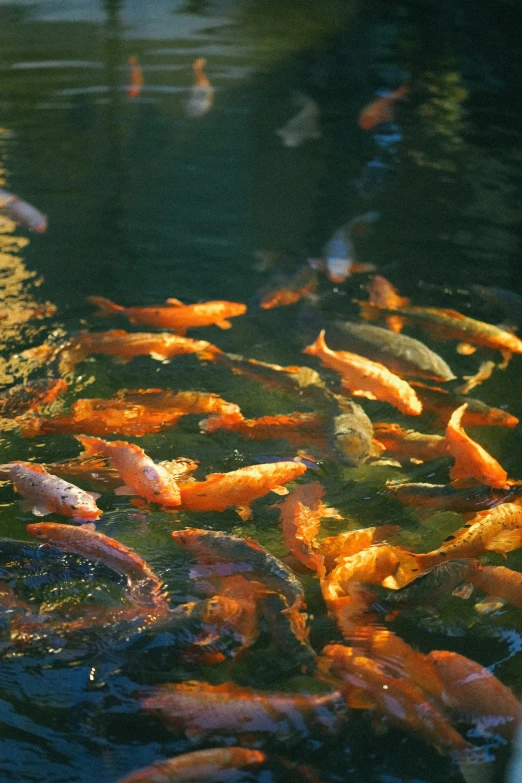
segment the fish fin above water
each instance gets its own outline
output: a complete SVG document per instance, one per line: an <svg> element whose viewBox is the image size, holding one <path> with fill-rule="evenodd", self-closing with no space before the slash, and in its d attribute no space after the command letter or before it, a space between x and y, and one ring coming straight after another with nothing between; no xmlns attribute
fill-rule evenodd
<svg viewBox="0 0 522 783"><path fill-rule="evenodd" d="M133 488L126 485L121 486L114 489L114 494L121 496L132 495L136 495L137 493Z"/></svg>
<svg viewBox="0 0 522 783"><path fill-rule="evenodd" d="M184 307L185 305L179 300L175 298L168 298L167 297L166 302L169 306L178 307Z"/></svg>
<svg viewBox="0 0 522 783"><path fill-rule="evenodd" d="M285 495L289 494L289 490L285 487L283 486L279 486L272 488L272 492L278 495Z"/></svg>
<svg viewBox="0 0 522 783"><path fill-rule="evenodd" d="M231 322L227 320L223 320L215 323L216 326L221 329L226 330L230 329L232 326Z"/></svg>

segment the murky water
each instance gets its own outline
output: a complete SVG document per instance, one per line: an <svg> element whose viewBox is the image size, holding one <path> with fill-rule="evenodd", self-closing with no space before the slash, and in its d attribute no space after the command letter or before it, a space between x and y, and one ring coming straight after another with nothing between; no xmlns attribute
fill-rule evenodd
<svg viewBox="0 0 522 783"><path fill-rule="evenodd" d="M248 302L250 312L225 332L213 327L190 333L235 353L284 365L307 363L299 352L324 319L356 317L366 277L335 286L323 278L316 302L270 311L259 310L257 294L274 271L259 269L258 251L283 252L298 263L317 256L336 229L354 216L371 210L380 214L371 231L356 243L357 261L372 264L417 304L451 307L480 319L501 322L502 313L479 301L471 286L477 283L521 291L520 246L520 9L516 2L364 2L340 0L168 0L19 0L0 3L0 186L25 198L48 214L48 233L34 236L6 221L0 232L0 283L7 315L0 327L0 380L4 385L27 377L28 366L12 356L48 337L126 324L95 319L87 295L103 295L125 305L155 303L174 296L185 302L219 298ZM139 712L135 695L140 684L159 681L157 673L125 668L107 643L109 628L84 652L34 650L6 656L0 665L0 781L113 782L132 770L188 749L188 744ZM322 780L365 783L462 782L460 768L425 744L394 729L384 735L358 712L335 745L306 744L277 750L319 768ZM165 579L174 605L194 596L186 560L172 544L168 533L175 526L204 526L252 536L278 556L285 552L273 498L256 501L254 517L244 524L233 510L211 514L154 512L147 520L127 499L104 492L98 529L137 549ZM250 417L309 409L305 403L261 387L224 369L185 355L165 364L143 357L121 365L106 357L90 358L77 367L75 383L55 411L81 396L107 397L121 388L154 387L213 391L234 402ZM420 650L452 649L488 666L518 694L522 691L522 623L517 611L507 606L491 615L479 616L468 603L450 595L436 615L420 610L389 625ZM426 525L384 492L384 481L406 475L417 481L447 482L447 462L403 470L392 467L345 469L326 461L321 474L329 502L359 524L401 524L427 552L462 522L453 514L436 515ZM250 465L258 456L293 456L294 448L284 441L249 442L232 433L199 434L198 416L188 416L174 428L138 441L153 458L193 457L201 462L201 475ZM211 667L172 666L160 679L226 681L274 689L314 689L264 640L238 662ZM115 601L119 586L104 573L76 571L73 562L67 574L25 586L47 599ZM75 457L80 449L71 435L23 439L9 430L1 438L2 463L16 458L50 462ZM474 394L490 404L522 415L520 362L517 356L506 371L498 371ZM408 80L412 88L393 121L367 133L357 126L357 114L381 90L394 89ZM521 431L484 428L479 437L514 478L522 478ZM287 147L277 132L301 109L301 93L318 103L320 137ZM206 72L215 90L214 105L201 117L188 117L185 106L195 57L207 58ZM31 517L8 484L1 488L0 536L24 540ZM311 644L318 650L336 635L324 614L316 581L304 578L312 622ZM438 343L410 329L445 357L458 377L477 371L477 357L457 355L454 343ZM138 97L128 97L129 56L138 56L145 83ZM29 308L48 301L57 305L57 314L44 320L23 320ZM411 423L379 402L364 404L372 418ZM507 749L494 748L493 779L502 781ZM522 555L512 552L508 565L521 569Z"/></svg>

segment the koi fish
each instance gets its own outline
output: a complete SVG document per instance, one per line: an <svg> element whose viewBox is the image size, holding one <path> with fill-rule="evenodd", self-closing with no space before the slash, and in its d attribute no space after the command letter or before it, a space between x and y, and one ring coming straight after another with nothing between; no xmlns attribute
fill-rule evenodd
<svg viewBox="0 0 522 783"><path fill-rule="evenodd" d="M73 404L69 414L47 418L37 416L27 417L20 423L21 434L25 437L51 433L72 433L94 435L132 435L136 437L161 431L177 423L180 418L186 414L224 411L228 416L239 415L239 407L232 403L228 403L217 395L203 392L180 392L176 394L169 390L150 389L152 390L120 391L109 399L94 398L77 400Z"/></svg>
<svg viewBox="0 0 522 783"><path fill-rule="evenodd" d="M394 122L395 116L395 104L400 100L408 93L409 87L405 84L397 89L379 97L363 108L359 115L358 120L359 127L365 130L370 130L382 123Z"/></svg>
<svg viewBox="0 0 522 783"><path fill-rule="evenodd" d="M322 502L325 491L323 486L316 480L300 487L287 496L280 506L280 516L285 544L289 550L299 561L312 570L324 576L324 559L318 552L316 538L321 526L321 519L327 517L341 519L339 512L332 508L327 508Z"/></svg>
<svg viewBox="0 0 522 783"><path fill-rule="evenodd" d="M369 294L369 302L379 308L384 308L392 310L408 306L410 300L399 295L397 290L387 279L380 275L374 275L370 282L365 286ZM388 329L393 332L400 333L404 322L399 316L389 316L385 320Z"/></svg>
<svg viewBox="0 0 522 783"><path fill-rule="evenodd" d="M166 783L205 783L209 781L222 780L232 781L246 778L267 765L268 757L263 752L236 746L223 748L214 748L182 754L173 758L155 762L149 766L120 779L117 783L153 783L161 779Z"/></svg>
<svg viewBox="0 0 522 783"><path fill-rule="evenodd" d="M243 520L250 518L251 514L250 505L252 501L265 495L270 491L285 495L287 491L282 485L294 480L303 474L307 468L305 464L286 461L248 466L228 473L216 473L208 474L203 482L190 482L180 485L181 508L190 511L223 511L233 505Z"/></svg>
<svg viewBox="0 0 522 783"><path fill-rule="evenodd" d="M306 266L301 269L292 277L278 277L276 283L267 290L261 292L260 308L265 310L283 306L289 306L314 293L318 286L318 278L316 272Z"/></svg>
<svg viewBox="0 0 522 783"><path fill-rule="evenodd" d="M353 219L339 228L324 246L323 251L325 270L327 276L332 283L339 284L343 282L354 274L375 271L375 266L370 263L359 263L355 261L355 248L352 240L355 233L378 219L380 213L368 212ZM313 266L322 266L322 262L312 261Z"/></svg>
<svg viewBox="0 0 522 783"><path fill-rule="evenodd" d="M365 463L371 455L372 451L373 427L371 421L360 405L336 396L341 412L330 420L330 424L327 430L327 437L330 454L341 463L352 466L358 466Z"/></svg>
<svg viewBox="0 0 522 783"><path fill-rule="evenodd" d="M300 111L293 117L281 128L274 132L281 137L283 145L287 147L294 147L298 146L308 139L316 139L322 136L319 126L319 121L320 113L318 104L308 96L299 92L296 96L296 101L303 106Z"/></svg>
<svg viewBox="0 0 522 783"><path fill-rule="evenodd" d="M68 385L63 379L47 378L42 378L13 386L0 392L0 418L13 418L41 408L48 405L67 390Z"/></svg>
<svg viewBox="0 0 522 783"><path fill-rule="evenodd" d="M426 462L441 457L448 457L448 448L445 438L441 436L421 433L411 430L405 430L397 424L382 422L374 424L374 437L384 448L386 452L392 455L400 461L408 459L418 462Z"/></svg>
<svg viewBox="0 0 522 783"><path fill-rule="evenodd" d="M455 730L443 715L426 696L423 690L405 678L399 678L388 673L385 666L362 655L350 648L339 645L327 645L321 653L329 659L331 673L352 686L344 691L348 705L353 708L374 709L393 724L409 733L420 736L441 751L458 757L462 751L472 750L472 746Z"/></svg>
<svg viewBox="0 0 522 783"><path fill-rule="evenodd" d="M84 448L83 457L89 457L97 454L101 454L109 458L125 483L113 491L118 495L138 495L150 502L159 503L167 507L180 506L180 490L175 480L166 467L155 463L139 446L123 441L115 441L109 442L96 437L77 435L76 438Z"/></svg>
<svg viewBox="0 0 522 783"><path fill-rule="evenodd" d="M500 351L505 362L509 361L512 353L522 353L522 341L513 334L494 325L468 317L454 310L425 307L403 306L390 308L380 307L368 302L358 302L361 309L361 317L367 320L374 320L391 315L401 316L405 322L418 326L433 334L437 339L465 341L467 343Z"/></svg>
<svg viewBox="0 0 522 783"><path fill-rule="evenodd" d="M254 540L231 535L218 531L190 528L183 530L173 531L171 535L175 542L186 550L200 562L209 564L222 563L234 563L241 567L241 573L248 579L260 580L267 588L283 595L289 606L301 606L304 602L304 595L302 585L291 570Z"/></svg>
<svg viewBox="0 0 522 783"><path fill-rule="evenodd" d="M200 117L207 113L211 108L214 102L214 88L207 77L203 70L206 63L205 58L198 58L193 62L194 82L190 90L188 98L185 104L185 108L186 112L189 117Z"/></svg>
<svg viewBox="0 0 522 783"><path fill-rule="evenodd" d="M514 482L504 489L495 489L472 480L459 480L444 485L421 483L413 483L395 484L387 481L386 488L401 503L421 509L421 515L426 515L436 511L453 511L461 513L491 509L503 503L516 500L522 493L522 482Z"/></svg>
<svg viewBox="0 0 522 783"><path fill-rule="evenodd" d="M510 322L516 325L521 325L521 320L522 296L515 292L498 287L488 287L477 285L472 285L472 291L480 296L489 304L501 309Z"/></svg>
<svg viewBox="0 0 522 783"><path fill-rule="evenodd" d="M409 584L397 590L390 590L384 598L380 598L375 608L382 608L387 611L401 610L405 608L421 607L436 607L445 596L452 593L462 582L473 580L477 567L474 560L460 558L442 562L425 571Z"/></svg>
<svg viewBox="0 0 522 783"><path fill-rule="evenodd" d="M365 356L373 361L383 364L392 372L400 376L430 379L445 382L456 379L448 364L442 358L423 343L411 337L371 324L361 324L337 320L327 325L329 342L335 350L344 350Z"/></svg>
<svg viewBox="0 0 522 783"><path fill-rule="evenodd" d="M102 317L115 314L120 314L124 316L133 324L172 329L180 334L184 334L188 328L192 328L215 325L222 329L229 329L233 325L226 319L244 314L247 308L245 304L223 301L211 301L199 304L185 305L177 299L170 298L166 300L166 304L147 307L125 307L118 305L103 297L91 296L87 301L98 306L99 310L95 315Z"/></svg>
<svg viewBox="0 0 522 783"><path fill-rule="evenodd" d="M138 97L141 92L144 82L143 72L139 64L137 56L130 56L128 62L130 69L130 83L126 89L127 96L130 98Z"/></svg>
<svg viewBox="0 0 522 783"><path fill-rule="evenodd" d="M314 343L304 349L303 353L316 356L327 366L339 372L342 377L342 386L353 394L387 402L395 406L402 412L411 415L419 415L422 411L422 404L409 384L392 373L384 366L357 355L342 351L336 352L328 348L324 339L325 330L322 330Z"/></svg>
<svg viewBox="0 0 522 783"><path fill-rule="evenodd" d="M503 599L518 608L522 608L522 573L502 566L482 566L479 568L475 569L468 579L471 583L482 590L489 595Z"/></svg>
<svg viewBox="0 0 522 783"><path fill-rule="evenodd" d="M262 609L264 618L267 623L272 642L276 648L294 667L298 667L301 673L312 674L316 668L316 654L309 642L309 629L306 624L307 615L300 611L298 607L294 606L289 607L285 599L281 594L273 592L267 592L262 599Z"/></svg>
<svg viewBox="0 0 522 783"><path fill-rule="evenodd" d="M508 485L507 480L507 473L495 459L481 446L466 434L461 424L463 416L467 408L466 403L455 410L448 423L445 433L448 451L455 459L455 463L450 471L450 475L453 480L472 478L483 484L504 490Z"/></svg>
<svg viewBox="0 0 522 783"><path fill-rule="evenodd" d="M334 568L337 559L355 555L377 544L388 542L390 538L400 531L401 527L392 525L381 525L356 530L346 531L334 536L330 536L321 540L317 546L317 550L324 559L324 564L328 572Z"/></svg>
<svg viewBox="0 0 522 783"><path fill-rule="evenodd" d="M267 416L257 419L245 419L236 413L214 416L200 422L200 428L206 432L214 432L221 428L233 431L252 440L283 439L298 445L309 446L315 445L324 450L326 446L326 420L323 416L312 413L300 413L296 413L273 416Z"/></svg>
<svg viewBox="0 0 522 783"><path fill-rule="evenodd" d="M281 743L297 743L311 735L324 737L336 735L343 725L346 718L346 708L343 697L339 691L323 695L313 695L282 693L258 690L229 683L211 685L204 682L188 681L183 683L152 689L141 705L144 711L158 717L170 729L183 732L192 744L199 743L213 737L248 736L256 745L268 739Z"/></svg>
<svg viewBox="0 0 522 783"><path fill-rule="evenodd" d="M86 458L79 457L61 462L51 463L46 463L45 466L49 473L62 477L80 477L94 484L99 483L101 488L106 490L108 486L118 486L121 482L119 475L115 468L110 465L107 459L99 455Z"/></svg>
<svg viewBox="0 0 522 783"><path fill-rule="evenodd" d="M424 410L436 415L435 425L445 427L455 409L466 403L467 407L461 423L463 427L482 426L505 426L513 428L518 425L519 419L505 410L489 406L480 400L466 397L441 388L428 386L422 383L412 381L412 385L421 401Z"/></svg>
<svg viewBox="0 0 522 783"><path fill-rule="evenodd" d="M490 670L458 653L441 650L434 650L427 655L428 660L432 661L440 678L451 697L454 711L460 716L477 720L485 729L494 731L509 740L513 739L520 713L520 703L509 688L494 676Z"/></svg>
<svg viewBox="0 0 522 783"><path fill-rule="evenodd" d="M18 224L26 226L29 230L44 233L47 228L47 217L34 207L6 190L0 189L0 213L5 214L9 219Z"/></svg>
<svg viewBox="0 0 522 783"><path fill-rule="evenodd" d="M136 588L140 593L142 598L150 597L155 605L162 605L167 610L168 604L163 594L163 586L160 579L137 553L115 540L95 531L88 526L76 527L55 523L30 523L26 529L29 534L68 552L72 552L88 558L98 560L117 573L126 577L131 588Z"/></svg>
<svg viewBox="0 0 522 783"><path fill-rule="evenodd" d="M36 463L20 462L12 462L0 466L0 476L11 481L15 490L25 499L24 507L37 516L44 516L51 513L56 513L81 522L95 521L102 515L102 511L97 507L95 500L101 496L97 493L87 492L72 484L48 473L42 465Z"/></svg>
<svg viewBox="0 0 522 783"><path fill-rule="evenodd" d="M456 391L460 394L466 395L475 388L486 380L490 378L496 365L493 361L483 361L481 364L476 374L472 376L462 376L466 383L456 388Z"/></svg>
<svg viewBox="0 0 522 783"><path fill-rule="evenodd" d="M128 333L124 330L112 330L107 332L91 333L85 332L78 337L72 339L66 349L70 361L73 365L94 354L106 354L114 357L121 363L125 363L136 356L149 355L154 359L160 361L166 361L178 355L196 353L200 359L214 360L219 349L206 341L193 339L168 333Z"/></svg>

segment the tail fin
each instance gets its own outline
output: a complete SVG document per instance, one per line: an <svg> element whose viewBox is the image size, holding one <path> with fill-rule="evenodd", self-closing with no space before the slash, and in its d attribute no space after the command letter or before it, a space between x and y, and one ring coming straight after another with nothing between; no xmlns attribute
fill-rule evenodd
<svg viewBox="0 0 522 783"><path fill-rule="evenodd" d="M318 336L315 342L309 346L303 349L303 353L313 355L317 355L324 352L324 351L328 350L327 346L325 342L325 330L323 329Z"/></svg>
<svg viewBox="0 0 522 783"><path fill-rule="evenodd" d="M101 439L96 437L83 435L76 435L75 437L79 442L83 446L84 450L80 456L83 458L87 458L104 452L103 446L105 442Z"/></svg>
<svg viewBox="0 0 522 783"><path fill-rule="evenodd" d="M112 302L112 301L104 297L92 296L87 297L87 301L95 305L100 309L94 314L99 317L124 312L125 308Z"/></svg>

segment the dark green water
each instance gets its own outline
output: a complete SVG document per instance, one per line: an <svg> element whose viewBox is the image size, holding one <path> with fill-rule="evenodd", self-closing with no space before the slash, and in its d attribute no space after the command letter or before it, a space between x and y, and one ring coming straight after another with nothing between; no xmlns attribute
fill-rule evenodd
<svg viewBox="0 0 522 783"><path fill-rule="evenodd" d="M264 312L256 307L256 294L271 276L256 269L256 250L280 251L300 259L317 256L334 231L353 216L373 209L381 214L371 234L357 243L357 260L372 263L415 303L453 308L497 323L503 317L471 294L472 283L522 290L520 267L520 4L515 2L347 2L343 0L137 0L0 3L0 186L25 198L49 215L48 233L35 236L6 224L0 237L0 282L12 323L0 330L2 383L23 377L23 366L8 360L14 353L40 343L53 330L63 334L126 324L95 319L85 296L104 295L126 305L154 303L173 296L187 302L223 298L249 303L249 313L225 333L213 328L190 333L237 353L282 364L306 363L299 350L315 332L316 317L354 317L364 277L336 287L322 280L319 304ZM111 783L134 769L188 749L188 745L139 713L134 695L138 682L119 672L120 662L100 644L100 651L81 659L41 651L6 657L0 665L0 782ZM463 783L459 768L420 741L393 730L382 736L358 713L335 746L302 745L287 755L317 766L323 780L365 783ZM163 364L141 357L124 366L101 356L80 364L66 403L80 396L108 396L124 386L208 390L239 404L246 417L293 411L296 401L188 356ZM450 596L435 618L426 612L406 616L392 628L421 651L450 648L488 666L518 694L522 693L522 621L511 607L480 617L468 603ZM461 523L455 515L438 516L425 525L383 493L384 482L405 472L395 468L345 468L326 462L322 476L329 502L359 524L401 523L411 534L411 544L429 550ZM128 501L107 492L99 502L105 513L97 528L133 547L166 579L174 604L192 595L185 561L170 543L172 516L157 511L145 523ZM236 469L262 455L293 455L291 444L247 442L229 432L202 437L194 415L166 433L139 439L152 458L192 457L201 461L201 473ZM266 643L235 664L205 669L173 667L172 679L233 680L264 688L308 687ZM285 551L272 498L256 501L253 520L243 524L234 512L176 515L176 525L203 526L250 535L279 555ZM43 462L76 457L79 447L71 436L26 439L4 432L1 461L32 458ZM303 91L319 104L322 137L288 149L274 132L296 113L293 91ZM379 89L393 89L409 78L412 94L382 133L360 131L355 118ZM498 371L474 394L522 416L521 359L517 356L505 372ZM183 102L192 79L191 62L200 55L207 59L207 73L216 90L214 106L204 117L187 118ZM519 430L481 429L480 438L514 478L522 478L521 437ZM31 520L8 485L0 489L0 535L22 540ZM316 583L306 581L313 613L312 641L317 651L336 634L325 620ZM475 372L478 359L455 354L455 343L433 343L458 376ZM59 309L52 319L19 324L17 313L31 301L52 301ZM127 99L128 56L138 55L146 83L139 97ZM418 480L447 482L447 464L409 471ZM498 748L491 766L495 780L502 780L508 751ZM373 419L393 418L384 404L365 405ZM507 564L520 570L522 557L515 552ZM115 590L99 576L106 601ZM91 582L68 591L91 591Z"/></svg>

